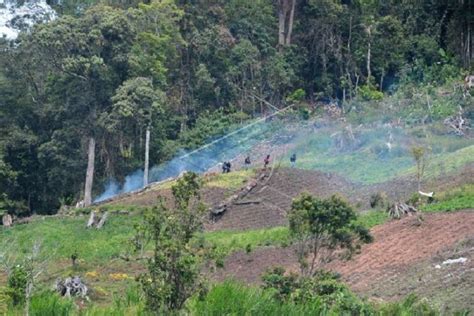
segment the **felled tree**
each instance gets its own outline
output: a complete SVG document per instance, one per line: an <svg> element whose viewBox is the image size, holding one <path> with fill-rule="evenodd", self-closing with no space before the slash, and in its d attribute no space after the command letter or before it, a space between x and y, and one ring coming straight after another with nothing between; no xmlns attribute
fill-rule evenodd
<svg viewBox="0 0 474 316"><path fill-rule="evenodd" d="M199 198L200 181L197 175L193 173L186 173L172 189L175 202L175 208L171 209L165 206L165 201L161 200L159 206L146 212L144 222L140 227L138 232L139 238L143 238L151 243L152 253L147 262L148 272L139 277L145 295L147 307L150 311L161 312L165 314L182 309L186 301L202 287L199 279L201 256L201 249L194 247L190 240L202 229L202 220L205 209Z"/></svg>
<svg viewBox="0 0 474 316"><path fill-rule="evenodd" d="M297 254L300 266L302 276L313 276L321 264L327 263L332 260L338 255L351 255L355 250L359 248L361 243L367 243L373 240L367 229L354 223L357 216L349 204L339 197L334 195L328 199L319 199L314 197L307 193L303 193L293 201L291 209L288 215L290 232L291 236L295 239L297 247Z"/></svg>

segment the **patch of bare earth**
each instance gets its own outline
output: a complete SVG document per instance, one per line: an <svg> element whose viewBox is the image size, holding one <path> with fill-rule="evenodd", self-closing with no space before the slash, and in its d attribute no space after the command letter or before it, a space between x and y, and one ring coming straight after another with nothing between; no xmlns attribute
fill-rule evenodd
<svg viewBox="0 0 474 316"><path fill-rule="evenodd" d="M420 225L415 215L374 227L371 231L374 237L374 242L362 247L361 252L348 261L335 261L323 267L340 273L344 281L356 292L363 296L388 300L398 299L414 292L433 301L446 309L474 308L474 210L451 213L423 214L424 219ZM259 283L261 274L270 267L279 265L294 271L298 269L297 259L292 248L265 247L254 251L249 254L242 252L233 253L225 260L225 266L212 277L217 280L232 278L248 283ZM468 262L442 266L444 259L466 257ZM437 264L441 265L441 269L435 268Z"/></svg>

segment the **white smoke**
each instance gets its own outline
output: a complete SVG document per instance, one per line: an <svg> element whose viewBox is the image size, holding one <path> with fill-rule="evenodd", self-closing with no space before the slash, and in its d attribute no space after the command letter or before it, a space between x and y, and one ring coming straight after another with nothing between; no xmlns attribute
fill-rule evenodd
<svg viewBox="0 0 474 316"><path fill-rule="evenodd" d="M249 150L258 143L273 137L274 132L278 130L278 123L259 121L247 125L252 128L245 127L234 131L228 134L212 140L198 150L189 151L189 152L182 150L171 160L163 164L155 166L150 170L149 176L150 182L158 182L170 178L175 178L185 171L190 171L198 173L203 173L220 163L227 160L231 160L237 156ZM127 176L123 184L118 186L118 182L112 179L105 185L104 192L93 201L100 202L119 194L130 192L139 189L143 187L143 170L140 169Z"/></svg>

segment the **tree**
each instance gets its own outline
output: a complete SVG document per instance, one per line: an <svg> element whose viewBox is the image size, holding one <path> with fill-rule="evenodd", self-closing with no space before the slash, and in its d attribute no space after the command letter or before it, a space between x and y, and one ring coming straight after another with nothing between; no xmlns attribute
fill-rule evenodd
<svg viewBox="0 0 474 316"><path fill-rule="evenodd" d="M276 0L278 15L278 32L279 36L278 39L278 43L280 47L287 46L291 44L291 38L293 29L295 9L296 5L296 0Z"/></svg>
<svg viewBox="0 0 474 316"><path fill-rule="evenodd" d="M421 189L421 182L424 172L426 166L427 152L426 148L425 148L421 146L413 146L411 149L411 154L415 161L416 165L416 175L418 191Z"/></svg>
<svg viewBox="0 0 474 316"><path fill-rule="evenodd" d="M306 193L303 193L293 201L291 208L288 215L290 234L295 239L297 247L297 254L300 265L301 274L304 276L313 276L320 264L324 264L334 259L336 255L341 254L340 250L346 250L345 255L349 255L359 248L361 244L371 242L372 238L367 229L361 226L355 225L354 222L356 215L352 208L344 200L337 196L333 196L327 199L318 199Z"/></svg>
<svg viewBox="0 0 474 316"><path fill-rule="evenodd" d="M62 119L68 125L75 125L80 126L81 135L87 149L87 166L84 190L84 206L92 204L92 193L97 139L103 134L98 119L107 109L114 89L126 74L128 66L128 57L133 33L131 24L120 10L99 6L87 11L85 15L79 19L66 16L52 23L43 25L36 30L31 38L34 46L40 51L45 62L51 64L53 68L48 82L49 90L55 92L50 95L49 102L53 104L53 113Z"/></svg>
<svg viewBox="0 0 474 316"><path fill-rule="evenodd" d="M199 177L193 173L187 173L172 187L175 209L168 208L162 199L159 206L147 211L143 223L139 228L135 240L139 239L151 242L152 253L147 262L148 273L141 275L140 282L145 294L147 307L150 311L168 313L182 309L188 298L204 287L199 279L201 256L202 250L192 244L192 239L202 228L202 220L205 207L200 201L199 190L201 186ZM141 245L137 250L142 249L142 244L134 242Z"/></svg>
<svg viewBox="0 0 474 316"><path fill-rule="evenodd" d="M144 180L143 184L145 187L148 183L149 158L150 138L151 127L156 116L162 112L165 96L163 92L154 88L150 78L137 77L126 81L118 88L112 99L113 104L112 111L108 116L108 120L106 128L112 133L123 135L131 135L133 142L136 137L142 138L142 130L145 130L145 143ZM119 137L121 142L123 137Z"/></svg>

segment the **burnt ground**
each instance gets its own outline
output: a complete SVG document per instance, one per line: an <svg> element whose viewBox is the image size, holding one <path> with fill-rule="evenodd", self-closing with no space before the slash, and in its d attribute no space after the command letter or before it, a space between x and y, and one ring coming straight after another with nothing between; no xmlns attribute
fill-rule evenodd
<svg viewBox="0 0 474 316"><path fill-rule="evenodd" d="M419 296L425 297L447 311L458 310L462 308L474 308L474 209L451 213L423 214L424 220L420 226L416 217L408 217L375 227L371 231L374 237L374 243L363 246L360 253L348 261L335 261L324 267L341 274L344 281L357 293L370 299L397 300L415 291ZM298 269L297 259L292 248L266 247L257 249L249 254L242 252L234 253L226 259L224 268L220 270L213 276L215 280L234 278L240 281L251 284L259 283L261 274L268 268L275 265L280 265L294 271ZM445 259L466 257L468 262L443 265ZM440 264L441 268L435 266Z"/></svg>

